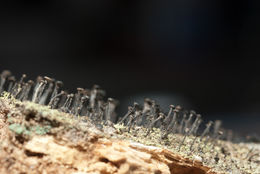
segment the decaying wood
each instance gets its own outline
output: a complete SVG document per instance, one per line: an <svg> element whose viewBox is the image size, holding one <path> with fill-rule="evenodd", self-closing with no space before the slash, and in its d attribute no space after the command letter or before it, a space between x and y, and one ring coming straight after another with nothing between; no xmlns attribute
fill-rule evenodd
<svg viewBox="0 0 260 174"><path fill-rule="evenodd" d="M57 117L52 117L51 114L59 114L59 112L49 111L47 107L44 107L33 104L32 108L30 103L14 103L1 99L0 106L0 173L55 173L94 174L108 174L112 173L123 174L139 174L143 173L166 174L216 174L211 168L203 164L201 157L195 155L193 159L187 158L171 151L161 147L149 146L139 143L109 135L109 133L113 134L114 129L102 132L90 123L81 121L74 118L69 118L69 115L64 115L69 119L64 119ZM43 126L43 123L49 123L53 127L45 133L41 134L25 131L25 127ZM21 125L17 131L10 128L11 124Z"/></svg>

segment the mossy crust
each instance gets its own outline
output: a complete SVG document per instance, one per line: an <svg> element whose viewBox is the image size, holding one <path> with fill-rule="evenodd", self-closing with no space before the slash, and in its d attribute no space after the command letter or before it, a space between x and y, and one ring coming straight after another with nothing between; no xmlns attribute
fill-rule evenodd
<svg viewBox="0 0 260 174"><path fill-rule="evenodd" d="M161 130L157 128L153 128L148 136L147 133L147 128L140 126L136 126L128 132L128 127L121 124L109 124L99 123L98 125L90 120L87 116L79 117L66 113L41 105L30 102L21 102L11 97L8 93L4 93L2 97L0 98L1 112L7 112L6 123L11 132L13 132L20 142L24 142L29 140L35 135L43 136L48 135L52 135L61 138L67 137L72 143L79 140L89 142L96 141L90 134L95 134L102 138L102 137L122 140L127 140L131 142L138 142L145 145L154 146L169 150L185 158L202 162L204 166L209 166L212 172L221 173L236 173L249 174L253 173L258 174L260 173L260 148L259 144L254 144L242 143L236 144L226 141L216 140L212 139L205 146L205 140L197 138L191 150L191 144L195 137L191 135L186 137L184 144L180 147L180 143L183 139L183 135L179 134L171 134L165 139L161 139Z"/></svg>

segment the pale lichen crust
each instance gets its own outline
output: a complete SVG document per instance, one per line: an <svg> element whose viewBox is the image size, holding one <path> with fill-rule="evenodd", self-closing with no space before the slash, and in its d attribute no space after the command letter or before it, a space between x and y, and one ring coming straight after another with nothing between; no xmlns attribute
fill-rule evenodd
<svg viewBox="0 0 260 174"><path fill-rule="evenodd" d="M122 124L116 124L110 125L101 123L102 128L96 128L95 124L88 117L82 118L76 117L73 115L62 112L55 109L51 109L47 106L44 106L30 102L22 102L12 99L6 99L5 97L1 97L1 103L5 105L9 105L10 109L7 121L9 125L9 129L19 136L29 139L35 135L55 134L66 131L76 128L84 132L84 129L89 131L89 127L93 127L91 130L100 135L109 138L128 141L133 143L136 142L152 147L156 147L168 150L178 155L190 160L202 162L203 165L210 167L212 172L221 173L259 173L260 171L259 162L260 164L259 155L255 155L256 153L260 154L260 149L255 147L252 152L252 145L243 143L235 144L229 141L217 140L212 139L205 144L205 139L196 138L195 144L193 141L195 137L192 135L186 136L184 143L181 145L184 135L180 134L169 134L166 139L161 139L161 130L158 128L153 128L147 136L148 129L142 126L135 126L128 132L128 127ZM59 126L55 128L55 124L59 124ZM72 142L74 137L70 137ZM29 117L34 118L28 120Z"/></svg>
<svg viewBox="0 0 260 174"><path fill-rule="evenodd" d="M24 83L25 74L16 82L9 71L4 71L0 76L0 91L1 93L0 104L3 111L9 106L6 123L8 123L8 128L19 137L19 141L24 141L36 135L42 136L47 135L71 135L70 139L73 141L80 137L85 137L88 142L89 140L82 134L91 132L102 137L142 143L142 144L166 149L187 159L200 162L204 165L210 167L212 172L221 173L260 173L260 151L259 145L255 144L243 143L240 137L235 136L234 132L222 128L220 120L210 121L204 125L201 115L192 110L188 111L179 106L170 105L169 111L166 114L155 101L150 99L145 99L142 107L138 102L129 107L128 112L122 117L117 117L115 110L116 110L117 101L111 98L105 99L105 92L96 85L91 89L77 88L77 94L67 93L61 89L62 83L46 76L37 78L36 82L30 81Z"/></svg>

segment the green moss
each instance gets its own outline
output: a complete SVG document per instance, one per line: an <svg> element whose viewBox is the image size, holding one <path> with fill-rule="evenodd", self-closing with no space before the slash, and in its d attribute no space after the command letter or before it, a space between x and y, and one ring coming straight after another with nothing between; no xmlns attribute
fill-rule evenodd
<svg viewBox="0 0 260 174"><path fill-rule="evenodd" d="M40 135L44 135L50 131L51 127L52 126L43 126L45 127L40 126L36 126L32 127L28 130L25 126L15 123L10 125L9 124L9 129L17 134L21 135L19 134L31 135L32 131L33 132L36 134Z"/></svg>
<svg viewBox="0 0 260 174"><path fill-rule="evenodd" d="M39 126L35 126L31 128L31 132L32 131L39 135L44 135L48 133L50 131L51 127L52 126L45 126L43 127Z"/></svg>
<svg viewBox="0 0 260 174"><path fill-rule="evenodd" d="M12 117L12 113L8 113L7 116L8 118Z"/></svg>
<svg viewBox="0 0 260 174"><path fill-rule="evenodd" d="M25 134L29 135L30 133L31 132L27 130L25 126L18 124L14 123L14 124L9 125L9 129L17 134Z"/></svg>

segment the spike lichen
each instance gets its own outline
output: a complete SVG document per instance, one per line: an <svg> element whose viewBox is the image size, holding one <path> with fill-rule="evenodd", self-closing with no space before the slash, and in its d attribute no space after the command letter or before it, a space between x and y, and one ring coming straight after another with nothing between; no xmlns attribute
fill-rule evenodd
<svg viewBox="0 0 260 174"><path fill-rule="evenodd" d="M168 138L162 140L160 135L162 134L161 130L157 128L153 128L153 130L150 135L146 136L147 129L142 127L137 127L129 132L126 132L127 128L121 124L116 124L115 126L118 138L126 139L132 141L141 143L145 145L150 145L170 150L174 153L184 157L191 160L201 159L203 164L212 168L212 171L219 173L228 173L232 172L237 173L250 174L254 173L256 174L260 173L260 160L251 161L245 158L245 154L247 154L250 149L250 145L243 143L236 144L229 142L220 140L216 140L212 139L206 144L204 139L197 138L193 146L197 147L191 149L192 143L195 137L191 135L186 137L184 144L179 149L180 144L184 137L180 134L169 134ZM260 155L260 148L258 144L258 150L256 150Z"/></svg>
<svg viewBox="0 0 260 174"><path fill-rule="evenodd" d="M249 160L246 155L250 149L249 145L244 143L234 144L230 142L212 139L207 143L205 145L205 140L198 138L195 142L191 151L191 145L195 137L191 135L187 136L183 145L180 146L184 136L180 134L171 134L165 139L161 138L162 131L157 128L153 128L147 137L147 128L140 126L141 127L136 126L128 132L128 127L121 124L114 124L112 127L102 123L103 130L105 135L115 139L121 139L141 143L145 145L155 146L172 151L174 153L191 160L196 160L201 159L203 164L212 168L212 171L219 173L251 173L260 173L259 160ZM91 121L86 117L76 117L67 113L61 112L55 109L51 109L47 106L44 106L30 102L21 102L11 98L6 94L0 99L7 103L13 108L8 114L8 122L10 130L19 135L34 135L32 134L44 135L47 133L52 133L56 127L61 127L71 129L78 129L82 130L86 129L89 125L78 124ZM18 115L22 113L22 120ZM112 133L107 131L113 129ZM260 150L255 149L256 152L260 152Z"/></svg>

